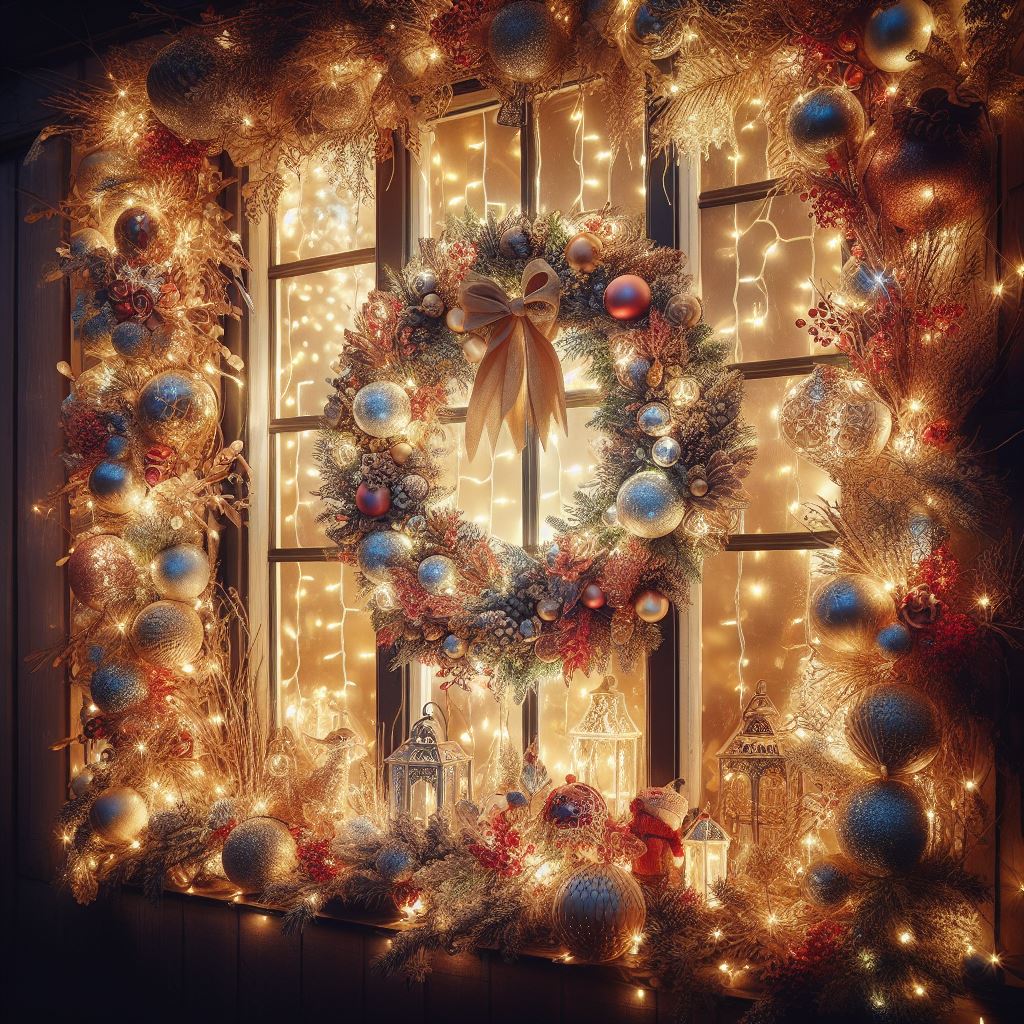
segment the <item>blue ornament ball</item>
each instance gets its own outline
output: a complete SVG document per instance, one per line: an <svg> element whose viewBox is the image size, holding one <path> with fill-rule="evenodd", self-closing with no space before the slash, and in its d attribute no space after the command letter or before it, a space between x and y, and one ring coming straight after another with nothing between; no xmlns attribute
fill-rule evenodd
<svg viewBox="0 0 1024 1024"><path fill-rule="evenodd" d="M129 510L141 494L141 489L135 478L130 466L123 462L108 459L97 464L90 475L88 487L96 504L106 511L115 514L124 514Z"/></svg>
<svg viewBox="0 0 1024 1024"><path fill-rule="evenodd" d="M849 867L836 857L825 857L811 864L805 871L801 881L801 891L808 901L822 907L834 906L845 900L852 890L852 879Z"/></svg>
<svg viewBox="0 0 1024 1024"><path fill-rule="evenodd" d="M111 334L111 343L116 352L126 359L132 359L139 358L146 354L151 333L147 327L137 321L129 320L118 324Z"/></svg>
<svg viewBox="0 0 1024 1024"><path fill-rule="evenodd" d="M913 632L903 623L898 621L885 626L878 632L875 642L876 647L883 656L890 660L895 660L905 655L911 651L913 646Z"/></svg>
<svg viewBox="0 0 1024 1024"><path fill-rule="evenodd" d="M138 398L137 412L144 429L154 441L175 445L184 445L203 442L213 434L218 408L217 398L209 384L198 375L172 370L157 375L146 384Z"/></svg>
<svg viewBox="0 0 1024 1024"><path fill-rule="evenodd" d="M92 700L103 714L121 714L145 700L149 694L148 682L145 673L133 664L125 662L110 662L99 667L94 673L90 682L90 692Z"/></svg>
<svg viewBox="0 0 1024 1024"><path fill-rule="evenodd" d="M130 447L130 443L127 437L119 434L114 434L109 437L105 444L105 453L110 459L119 460L123 459L127 456Z"/></svg>
<svg viewBox="0 0 1024 1024"><path fill-rule="evenodd" d="M172 546L158 553L151 564L150 569L154 586L161 597L179 601L190 601L199 597L209 584L211 570L208 556L204 550L196 545L184 543Z"/></svg>
<svg viewBox="0 0 1024 1024"><path fill-rule="evenodd" d="M856 789L847 800L838 817L837 835L843 852L863 870L876 874L904 873L914 868L921 859L928 845L929 823L921 799L909 785L892 779L883 779L870 782Z"/></svg>
<svg viewBox="0 0 1024 1024"><path fill-rule="evenodd" d="M862 106L850 90L839 87L819 87L796 100L790 108L787 121L787 135L791 146L797 156L807 164L823 165L829 155L843 148L855 149L863 139L865 127L865 114Z"/></svg>
<svg viewBox="0 0 1024 1024"><path fill-rule="evenodd" d="M833 650L845 654L863 654L870 651L880 630L892 621L895 609L893 599L881 583L866 574L841 574L826 581L813 593L810 604L810 619L813 632L820 641Z"/></svg>

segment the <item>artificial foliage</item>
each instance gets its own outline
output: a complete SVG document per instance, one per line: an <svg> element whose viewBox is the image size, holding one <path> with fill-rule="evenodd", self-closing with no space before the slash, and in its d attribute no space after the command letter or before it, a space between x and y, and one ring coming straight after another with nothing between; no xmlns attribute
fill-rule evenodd
<svg viewBox="0 0 1024 1024"><path fill-rule="evenodd" d="M1018 125L1024 91L1009 63L1024 17L1014 2L661 0L654 2L255 3L108 57L105 83L58 100L63 117L39 141L67 132L80 152L66 202L32 216L62 216L72 228L52 274L68 280L85 369L57 367L72 383L61 411L71 529L66 568L74 598L72 635L54 652L82 701L81 730L54 745L82 744L86 761L59 822L67 886L83 902L121 881L237 895L242 887L284 909L287 926L299 927L332 900L400 918L382 970L423 976L437 953L493 944L507 954L539 947L568 962L580 933L565 923L581 879L594 879L626 970L670 996L680 1019L701 1019L704 1000L734 985L761 991L749 1020L934 1020L1006 962L979 913L989 894L970 866L993 815L982 794L999 750L991 694L1022 626L1019 544L1005 529L1007 504L975 437L978 411L1017 339L1021 268L1007 267L988 236L997 134ZM245 254L217 199L228 184L212 160L222 150L250 171L245 193L253 216L272 209L287 174L314 158L357 197L368 194L368 160L410 147L468 77L498 92L503 124L522 124L532 96L568 83L603 92L613 155L646 99L650 149L699 160L716 147L736 149L747 127L767 127L773 193L798 195L816 226L840 232L845 262L839 279L821 282L796 322L828 355L785 396L778 422L791 447L840 484L840 499L804 510L817 551L808 596L807 658L775 733L803 796L784 810L780 843L733 843L728 873L706 893L687 888L685 867L659 859L663 873L643 880L644 929L628 935L636 910L622 867L646 862L645 835L675 848L698 814L645 820L680 804L675 791L638 793L633 815L616 819L586 780L552 780L534 750L502 752L499 793L422 821L388 810L386 780L349 727L310 741L262 722L242 607L215 583L218 540L247 508L242 446L219 437L220 388L236 386L245 367L223 344L223 319L243 314ZM566 677L655 647L658 627L640 616L650 589L679 601L744 504L740 482L755 453L740 412L742 390L689 291L680 253L651 247L641 230L606 210L493 222L459 217L364 308L345 338L318 448L324 526L346 560L386 537L368 594L381 643L468 686L478 663L490 688L520 696L544 673ZM556 277L562 357L587 359L603 396L593 420L607 440L595 479L577 495L552 549L536 557L495 544L443 503L441 409L488 347L463 338L448 318L471 271L520 299L524 266L541 257ZM608 510L624 479L654 463L683 495L680 519L658 537L631 536ZM905 773L878 759L899 746L871 696L895 683L937 728L924 727ZM372 433L357 427L358 392L381 383L403 425ZM628 341L612 333L607 293L628 322Z"/></svg>

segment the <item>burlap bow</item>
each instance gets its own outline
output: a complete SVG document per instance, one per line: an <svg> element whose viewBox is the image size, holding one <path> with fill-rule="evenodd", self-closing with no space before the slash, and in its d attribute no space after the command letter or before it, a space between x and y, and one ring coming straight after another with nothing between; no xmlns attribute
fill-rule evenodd
<svg viewBox="0 0 1024 1024"><path fill-rule="evenodd" d="M525 267L522 277L522 298L511 299L496 281L470 273L460 286L459 303L464 312L464 330L471 333L489 327L487 349L479 368L468 406L466 424L466 445L469 456L474 457L485 427L494 448L502 423L507 421L514 444L519 452L525 447L527 422L535 428L542 444L546 447L550 419L554 418L568 432L563 376L559 359L551 341L556 336L561 284L555 272L543 259L534 259Z"/></svg>

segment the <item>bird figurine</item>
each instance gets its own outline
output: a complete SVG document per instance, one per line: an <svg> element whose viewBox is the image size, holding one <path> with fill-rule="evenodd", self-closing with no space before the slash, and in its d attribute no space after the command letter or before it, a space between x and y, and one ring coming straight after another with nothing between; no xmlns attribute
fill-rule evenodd
<svg viewBox="0 0 1024 1024"><path fill-rule="evenodd" d="M366 754L366 745L357 733L347 725L342 725L321 738L306 735L307 739L325 748L327 752L325 759L307 774L301 786L303 807L316 804L331 816L338 816L345 813L351 766Z"/></svg>

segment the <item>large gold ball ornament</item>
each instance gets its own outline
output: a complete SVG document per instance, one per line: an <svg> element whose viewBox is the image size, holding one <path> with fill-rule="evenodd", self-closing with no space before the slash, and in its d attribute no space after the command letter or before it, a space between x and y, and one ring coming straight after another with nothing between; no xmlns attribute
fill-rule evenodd
<svg viewBox="0 0 1024 1024"><path fill-rule="evenodd" d="M643 621L653 623L662 620L668 613L670 606L669 599L659 591L652 589L646 589L638 594L634 601L634 609L638 617Z"/></svg>
<svg viewBox="0 0 1024 1024"><path fill-rule="evenodd" d="M865 26L863 40L864 49L871 62L880 70L893 73L905 72L911 65L908 56L912 51L924 52L928 47L933 32L934 18L931 8L922 0L897 0L896 3L879 7L870 16Z"/></svg>
<svg viewBox="0 0 1024 1024"><path fill-rule="evenodd" d="M666 473L650 470L637 473L628 478L620 487L616 497L617 522L620 527L635 536L652 539L668 535L674 531L681 521L685 510L684 502Z"/></svg>
<svg viewBox="0 0 1024 1024"><path fill-rule="evenodd" d="M564 881L555 894L552 909L552 920L556 934L572 955L582 961L607 962L623 956L631 949L636 935L641 933L646 919L646 909L642 890L631 874L614 864L589 864L576 870Z"/></svg>
<svg viewBox="0 0 1024 1024"><path fill-rule="evenodd" d="M544 3L517 0L502 7L491 22L487 37L487 53L501 75L515 82L531 84L556 71L565 41L553 14Z"/></svg>
<svg viewBox="0 0 1024 1024"><path fill-rule="evenodd" d="M226 877L244 892L259 893L272 883L283 881L298 865L297 844L288 827L284 822L272 817L254 817L240 823L228 834L221 856Z"/></svg>
<svg viewBox="0 0 1024 1024"><path fill-rule="evenodd" d="M882 584L869 575L849 573L829 579L816 589L810 600L810 623L814 636L832 650L849 655L866 655L872 651L878 631L893 618L895 609L892 597Z"/></svg>
<svg viewBox="0 0 1024 1024"><path fill-rule="evenodd" d="M594 271L600 262L603 249L603 243L600 237L592 232L584 231L572 237L566 245L564 253L567 264L576 272L585 273L590 273Z"/></svg>
<svg viewBox="0 0 1024 1024"><path fill-rule="evenodd" d="M142 485L135 476L132 467L126 462L107 459L96 464L89 477L88 486L93 500L101 509L116 515L124 515L141 501L143 494Z"/></svg>
<svg viewBox="0 0 1024 1024"><path fill-rule="evenodd" d="M230 52L211 40L199 35L191 35L176 39L161 50L154 59L147 74L146 89L154 115L171 131L185 139L208 140L218 136L227 113L231 79Z"/></svg>
<svg viewBox="0 0 1024 1024"><path fill-rule="evenodd" d="M846 738L851 751L865 767L884 776L915 773L926 767L937 754L941 740L939 718L935 706L927 696L910 686L902 683L883 683L865 689L859 696L847 716L845 727Z"/></svg>
<svg viewBox="0 0 1024 1024"><path fill-rule="evenodd" d="M177 601L190 601L199 597L206 589L209 583L211 571L209 559L204 549L192 544L179 544L164 549L154 558L150 566L150 572L154 587L161 597Z"/></svg>
<svg viewBox="0 0 1024 1024"><path fill-rule="evenodd" d="M146 674L138 665L128 662L107 662L96 669L90 681L90 694L92 701L104 715L122 714L143 701L149 696L149 686Z"/></svg>
<svg viewBox="0 0 1024 1024"><path fill-rule="evenodd" d="M136 405L139 421L152 440L176 447L190 447L205 444L212 436L216 426L218 407L217 397L209 383L199 375L181 370L169 370L154 376L141 390Z"/></svg>
<svg viewBox="0 0 1024 1024"><path fill-rule="evenodd" d="M412 542L406 534L396 530L379 530L366 535L360 543L357 550L357 563L361 572L374 583L385 583L390 580L392 569L409 565L412 554Z"/></svg>
<svg viewBox="0 0 1024 1024"><path fill-rule="evenodd" d="M123 603L132 597L139 582L139 570L130 548L119 536L101 534L87 537L78 542L67 563L68 582L77 599L90 608L101 609L110 604L115 605Z"/></svg>
<svg viewBox="0 0 1024 1024"><path fill-rule="evenodd" d="M928 819L921 799L915 790L903 782L888 779L873 781L853 791L837 814L837 836L842 851L863 870L875 874L901 873L909 871L917 865L927 848L929 831Z"/></svg>
<svg viewBox="0 0 1024 1024"><path fill-rule="evenodd" d="M326 86L315 94L311 114L314 121L330 132L341 134L354 133L369 117L370 103L376 84L374 80L368 76L354 81Z"/></svg>
<svg viewBox="0 0 1024 1024"><path fill-rule="evenodd" d="M92 830L101 840L110 845L126 845L135 840L146 827L149 820L148 806L140 793L130 787L118 786L105 790L95 799L90 810L89 819Z"/></svg>
<svg viewBox="0 0 1024 1024"><path fill-rule="evenodd" d="M365 433L373 437L386 438L400 434L407 428L412 418L411 401L405 389L391 381L379 381L365 385L357 392L352 406L353 418L357 426Z"/></svg>
<svg viewBox="0 0 1024 1024"><path fill-rule="evenodd" d="M787 120L787 134L791 147L799 159L809 164L824 165L828 156L845 147L851 151L856 150L863 138L865 127L865 116L863 108L854 95L847 89L838 87L819 87L800 97L791 105Z"/></svg>
<svg viewBox="0 0 1024 1024"><path fill-rule="evenodd" d="M137 614L132 624L130 634L132 643L139 656L152 665L173 670L181 670L195 661L202 649L205 635L202 620L191 605L169 600L159 600L148 605Z"/></svg>
<svg viewBox="0 0 1024 1024"><path fill-rule="evenodd" d="M138 174L138 166L124 153L117 150L96 150L81 159L75 171L74 184L80 195L87 198L97 193L109 191L131 182Z"/></svg>

